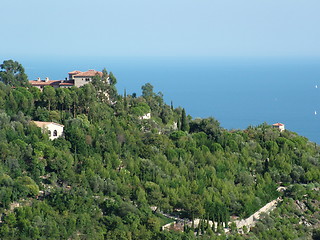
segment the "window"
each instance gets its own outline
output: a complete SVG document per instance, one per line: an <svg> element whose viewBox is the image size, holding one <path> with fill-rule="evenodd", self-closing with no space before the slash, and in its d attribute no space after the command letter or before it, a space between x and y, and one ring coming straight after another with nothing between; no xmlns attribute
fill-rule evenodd
<svg viewBox="0 0 320 240"><path fill-rule="evenodd" d="M89 80L90 82L90 78L89 78L84 79L88 82Z"/></svg>
<svg viewBox="0 0 320 240"><path fill-rule="evenodd" d="M57 130L54 130L53 132L53 136L57 136Z"/></svg>

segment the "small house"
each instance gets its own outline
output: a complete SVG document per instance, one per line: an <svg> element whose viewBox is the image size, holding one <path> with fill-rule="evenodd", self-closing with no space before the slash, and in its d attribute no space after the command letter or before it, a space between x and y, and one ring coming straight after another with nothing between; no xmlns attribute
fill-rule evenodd
<svg viewBox="0 0 320 240"><path fill-rule="evenodd" d="M50 141L51 140L53 140L59 137L63 136L64 125L59 124L57 123L51 122L33 121L34 122L36 126L40 127L43 131L48 131Z"/></svg>
<svg viewBox="0 0 320 240"><path fill-rule="evenodd" d="M151 113L149 113L151 112L147 113L144 115L139 117L139 119L144 120L152 119L151 118Z"/></svg>
<svg viewBox="0 0 320 240"><path fill-rule="evenodd" d="M272 125L274 129L275 128L276 128L281 132L285 130L285 125L281 123L276 123Z"/></svg>

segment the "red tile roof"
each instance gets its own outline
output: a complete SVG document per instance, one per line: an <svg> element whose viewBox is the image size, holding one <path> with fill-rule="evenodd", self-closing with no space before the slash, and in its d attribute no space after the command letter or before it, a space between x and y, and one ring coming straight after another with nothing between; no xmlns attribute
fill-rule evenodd
<svg viewBox="0 0 320 240"><path fill-rule="evenodd" d="M69 81L71 82L63 82L58 85L60 86L74 86L74 82Z"/></svg>
<svg viewBox="0 0 320 240"><path fill-rule="evenodd" d="M77 70L76 70L71 72L70 72L67 74L74 75L82 72Z"/></svg>
<svg viewBox="0 0 320 240"><path fill-rule="evenodd" d="M101 77L102 77L103 73L98 71L93 70L89 70L85 72L81 72L73 76L78 77L92 77L98 75Z"/></svg>
<svg viewBox="0 0 320 240"><path fill-rule="evenodd" d="M31 80L33 81L29 81L32 86L58 86L56 85L63 86L73 86L74 84L74 80L64 81L66 80L50 80L46 81L42 80L41 81L35 80ZM103 74L103 73L99 71L93 70L89 70L85 72L81 72L81 71L76 70L68 73L69 75L73 75L75 77L93 77L97 75L99 75L101 78Z"/></svg>
<svg viewBox="0 0 320 240"><path fill-rule="evenodd" d="M59 86L74 86L74 84L70 83L63 83L59 84Z"/></svg>
<svg viewBox="0 0 320 240"><path fill-rule="evenodd" d="M44 86L57 85L62 81L60 80L56 80L40 81L35 80L33 81L29 81L29 83L33 86Z"/></svg>
<svg viewBox="0 0 320 240"><path fill-rule="evenodd" d="M52 86L57 85L62 86L60 85L67 86L72 86L74 85L74 81L69 81L65 82L64 80L56 80L42 81L32 80L34 81L29 81L29 83L33 86Z"/></svg>
<svg viewBox="0 0 320 240"><path fill-rule="evenodd" d="M280 123L277 123L273 124L273 126L284 126L284 124Z"/></svg>

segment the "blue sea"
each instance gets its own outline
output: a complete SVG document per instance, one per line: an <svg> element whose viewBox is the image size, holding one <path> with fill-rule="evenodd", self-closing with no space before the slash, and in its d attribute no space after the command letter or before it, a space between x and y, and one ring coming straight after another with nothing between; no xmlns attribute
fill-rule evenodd
<svg viewBox="0 0 320 240"><path fill-rule="evenodd" d="M105 68L116 76L118 81L117 88L121 95L126 88L127 94L136 93L140 95L142 85L149 82L153 85L155 92L162 92L167 103L173 102L174 107L180 106L185 108L187 113L194 118L199 117L204 118L212 116L220 122L222 127L229 129L244 129L250 126L255 126L265 122L272 124L278 122L284 123L286 128L306 137L311 141L320 143L320 59L250 58L186 58L168 57L154 58L150 57L140 58L111 57L87 58L52 58L46 57L45 59L37 58L30 58L14 59L23 64L30 80L38 78L64 79L69 71L77 70L84 71L90 69L101 70Z"/></svg>

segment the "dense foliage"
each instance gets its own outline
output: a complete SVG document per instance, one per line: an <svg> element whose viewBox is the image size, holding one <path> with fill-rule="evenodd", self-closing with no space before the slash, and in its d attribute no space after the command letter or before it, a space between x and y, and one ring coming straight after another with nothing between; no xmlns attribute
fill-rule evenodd
<svg viewBox="0 0 320 240"><path fill-rule="evenodd" d="M192 229L188 232L160 231L160 227L167 222L158 212L171 213L178 209L181 217L190 219L199 218L225 222L233 215L243 218L250 215L268 202L280 196L276 190L280 182L285 186L315 183L320 181L319 158L320 147L291 131L280 132L265 123L245 130L228 131L220 127L219 122L213 118L193 119L181 108L174 108L165 104L161 93L154 93L151 84L142 85L142 96L130 95L119 96L115 87L116 79L111 72L111 84L106 84L107 73L104 69L104 78L96 77L93 82L78 88L54 88L47 86L41 91L34 87L24 87L25 83L11 85L16 82L3 79L21 79L12 71L2 71L0 77L0 203L1 222L0 239L195 239ZM65 125L65 137L50 142L47 134L33 124L31 120L54 121ZM247 235L216 236L211 230L200 238L247 238ZM263 232L273 230L263 229L259 224L249 237L264 238ZM152 118L146 120L139 118L150 111Z"/></svg>

